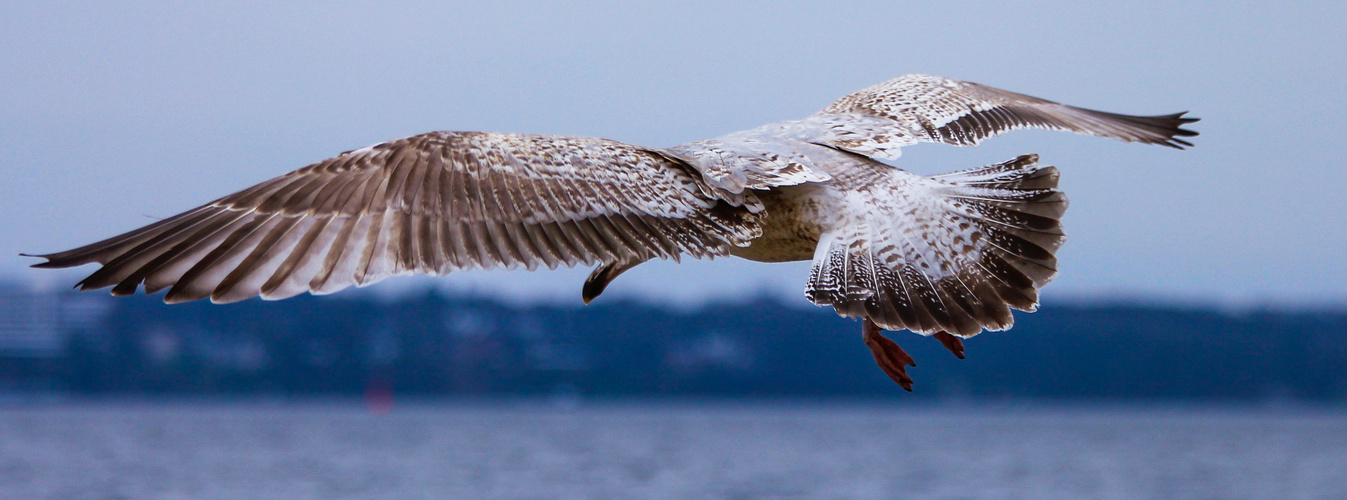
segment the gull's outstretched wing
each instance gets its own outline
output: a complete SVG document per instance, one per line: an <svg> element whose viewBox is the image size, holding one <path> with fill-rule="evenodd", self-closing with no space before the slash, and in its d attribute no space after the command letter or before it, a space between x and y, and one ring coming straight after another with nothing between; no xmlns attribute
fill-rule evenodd
<svg viewBox="0 0 1347 500"><path fill-rule="evenodd" d="M34 267L68 267L97 262L104 266L76 286L84 290L113 286L113 295L133 294L143 282L147 294L170 287L165 302L181 302L209 297L218 303L258 296L276 300L305 292L330 293L349 286L369 284L391 275L413 273L443 274L459 269L548 266L642 261L655 258L726 256L731 245L742 245L760 233L756 214L718 199L693 168L655 151L603 139L512 134L437 132L402 139L348 152L131 232L73 250L38 256L48 260Z"/></svg>
<svg viewBox="0 0 1347 500"><path fill-rule="evenodd" d="M1065 196L1055 190L1058 180L1056 168L1038 166L1036 155L1026 155L1001 164L931 177L921 177L897 170L848 196L835 211L831 225L821 237L806 290L807 297L816 305L832 305L841 315L868 318L887 330L907 329L926 334L944 331L964 338L985 330L1009 329L1013 320L1009 309L1035 310L1040 289L1056 274L1055 252L1066 239L1058 223L1067 206Z"/></svg>
<svg viewBox="0 0 1347 500"><path fill-rule="evenodd" d="M845 96L807 120L823 125L825 136L820 142L874 158L891 159L899 157L899 148L921 142L937 142L960 146L971 146L986 138L1020 128L1037 128L1066 131L1133 142L1163 145L1180 149L1192 144L1180 138L1196 136L1197 132L1180 127L1199 119L1183 117L1184 113L1154 116L1133 116L1084 109L973 83L926 75L906 75Z"/></svg>

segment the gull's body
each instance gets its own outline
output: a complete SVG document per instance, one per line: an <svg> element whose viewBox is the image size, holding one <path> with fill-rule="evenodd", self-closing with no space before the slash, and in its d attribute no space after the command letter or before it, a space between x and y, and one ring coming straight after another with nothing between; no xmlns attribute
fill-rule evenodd
<svg viewBox="0 0 1347 500"><path fill-rule="evenodd" d="M140 229L71 251L43 255L42 268L98 263L104 266L76 286L84 290L112 286L114 296L169 289L164 301L279 299L306 292L327 293L407 273L443 274L475 268L597 265L582 291L587 303L621 272L653 258L736 256L762 262L815 261L805 293L814 304L834 306L840 315L864 318L864 338L884 372L910 390L904 367L912 360L879 330L907 329L936 337L962 358L961 338L1012 326L1011 308L1033 311L1039 289L1055 275L1055 252L1065 238L1057 222L1067 206L1053 167L1039 167L1033 154L973 170L922 178L876 160L897 158L901 147L922 141L964 146L1015 128L1048 128L1179 148L1189 144L1175 137L1197 135L1179 126L1196 120L1176 115L1141 117L1089 111L970 83L911 74L846 96L813 116L665 149L642 147L596 138L439 131L350 151Z"/></svg>

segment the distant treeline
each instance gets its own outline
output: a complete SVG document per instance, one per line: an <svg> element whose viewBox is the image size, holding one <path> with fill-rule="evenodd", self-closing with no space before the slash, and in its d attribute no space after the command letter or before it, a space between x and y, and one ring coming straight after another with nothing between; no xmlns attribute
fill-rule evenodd
<svg viewBox="0 0 1347 500"><path fill-rule="evenodd" d="M1048 304L1035 314L1017 314L1013 331L985 333L967 341L967 360L958 360L932 339L905 332L889 334L917 359L915 393L907 394L883 376L861 341L858 322L837 317L830 309L799 307L765 299L680 313L641 303L600 300L590 307L516 306L470 297L450 297L429 293L393 301L343 297L301 297L278 303L251 301L226 306L201 303L167 306L152 298L108 299L110 309L68 333L65 355L47 360L1 359L0 378L40 377L54 390L83 394L442 395L490 396L570 394L592 397L643 396L1002 398L1229 400L1284 399L1319 401L1347 401L1347 312L1250 312L1235 314L1211 310L1129 305L1076 306Z"/></svg>

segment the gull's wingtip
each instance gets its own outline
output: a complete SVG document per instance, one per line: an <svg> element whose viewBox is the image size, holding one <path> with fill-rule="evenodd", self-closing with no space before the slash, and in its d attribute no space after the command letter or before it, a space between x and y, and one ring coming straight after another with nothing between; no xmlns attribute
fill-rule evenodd
<svg viewBox="0 0 1347 500"><path fill-rule="evenodd" d="M1184 111L1171 116L1180 126L1175 129L1174 136L1193 137L1200 135L1200 133L1193 130L1182 128L1181 125L1191 124L1202 120L1198 117L1187 117L1188 111ZM1182 140L1172 138L1173 141L1183 144L1187 146L1192 146L1192 144Z"/></svg>
<svg viewBox="0 0 1347 500"><path fill-rule="evenodd" d="M1201 134L1197 131L1185 128L1182 126L1200 121L1202 118L1185 116L1190 111L1184 111L1167 115L1141 116L1113 115L1124 120L1148 129L1155 134L1150 140L1143 139L1142 142L1160 145L1182 150L1195 145L1192 143L1179 137L1195 137Z"/></svg>
<svg viewBox="0 0 1347 500"><path fill-rule="evenodd" d="M47 259L46 261L32 264L28 267L42 269L59 268L64 267L55 263L52 259L50 255L31 254L25 253L20 253L17 255L23 257Z"/></svg>

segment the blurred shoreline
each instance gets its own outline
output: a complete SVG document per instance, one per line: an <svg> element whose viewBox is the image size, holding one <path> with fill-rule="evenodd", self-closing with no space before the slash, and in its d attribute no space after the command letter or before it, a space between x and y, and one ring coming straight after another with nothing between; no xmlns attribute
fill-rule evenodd
<svg viewBox="0 0 1347 500"><path fill-rule="evenodd" d="M799 307L765 296L687 310L618 299L584 307L510 303L484 297L447 294L432 290L392 298L360 294L332 297L300 296L282 303L253 301L221 306L203 302L166 306L156 297L118 297L0 286L0 402L92 398L206 398L296 401L327 398L380 401L528 398L564 401L654 400L885 401L972 404L989 401L1220 402L1258 406L1347 405L1347 310L1227 310L1123 303L1056 303L1033 314L1016 314L1017 324L1009 332L988 332L966 341L968 360L957 360L931 339L901 331L888 334L917 360L915 393L902 393L883 375L857 337L858 324L827 309Z"/></svg>

